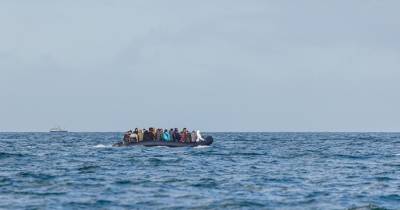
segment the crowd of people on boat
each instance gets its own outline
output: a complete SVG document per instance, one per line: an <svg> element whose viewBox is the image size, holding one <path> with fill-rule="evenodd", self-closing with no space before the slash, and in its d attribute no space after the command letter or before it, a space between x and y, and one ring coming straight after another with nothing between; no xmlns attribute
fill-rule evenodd
<svg viewBox="0 0 400 210"><path fill-rule="evenodd" d="M160 141L173 142L190 143L204 141L201 135L199 130L190 132L187 128L183 128L180 132L178 128L172 129L164 129L160 128L156 129L152 127L148 129L140 129L136 128L132 131L131 129L125 133L123 138L124 144L127 144L135 142L146 141Z"/></svg>

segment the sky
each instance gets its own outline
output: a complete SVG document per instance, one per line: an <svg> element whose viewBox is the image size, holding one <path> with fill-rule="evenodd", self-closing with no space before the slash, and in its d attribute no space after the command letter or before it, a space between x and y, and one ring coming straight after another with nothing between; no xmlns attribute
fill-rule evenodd
<svg viewBox="0 0 400 210"><path fill-rule="evenodd" d="M0 131L46 131L58 125L72 131L122 131L137 127L186 127L209 131L400 131L400 7L400 0L344 0L330 1L308 0L297 1L287 0L217 0L190 1L184 0L154 0L144 1L122 0L87 0L83 1L55 0L0 0Z"/></svg>

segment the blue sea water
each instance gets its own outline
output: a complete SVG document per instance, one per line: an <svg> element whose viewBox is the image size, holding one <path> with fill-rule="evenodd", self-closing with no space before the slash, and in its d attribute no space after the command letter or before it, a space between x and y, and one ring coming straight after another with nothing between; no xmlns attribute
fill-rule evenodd
<svg viewBox="0 0 400 210"><path fill-rule="evenodd" d="M114 148L110 146L122 137L122 133L73 133L61 134L39 133L0 133L0 209L353 209L400 209L400 133L208 133L215 138L215 143L209 147L186 148L144 147Z"/></svg>

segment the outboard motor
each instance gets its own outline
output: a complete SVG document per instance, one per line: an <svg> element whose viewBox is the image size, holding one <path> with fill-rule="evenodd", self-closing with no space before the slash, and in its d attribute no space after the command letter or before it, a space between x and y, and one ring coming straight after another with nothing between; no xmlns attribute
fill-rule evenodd
<svg viewBox="0 0 400 210"><path fill-rule="evenodd" d="M213 137L211 136L207 136L205 140L205 145L211 145L213 142Z"/></svg>

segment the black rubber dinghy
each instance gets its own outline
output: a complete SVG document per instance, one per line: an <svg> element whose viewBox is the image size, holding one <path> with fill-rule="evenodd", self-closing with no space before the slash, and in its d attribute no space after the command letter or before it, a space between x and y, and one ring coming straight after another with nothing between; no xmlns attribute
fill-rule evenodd
<svg viewBox="0 0 400 210"><path fill-rule="evenodd" d="M205 141L195 142L190 143L188 142L183 142L185 143L180 142L176 142L156 141L149 141L133 142L126 144L123 143L125 142L120 142L113 145L115 147L134 146L141 146L152 147L157 146L176 147L187 147L206 146L211 145L213 142L213 137L209 136L207 137L206 137Z"/></svg>

